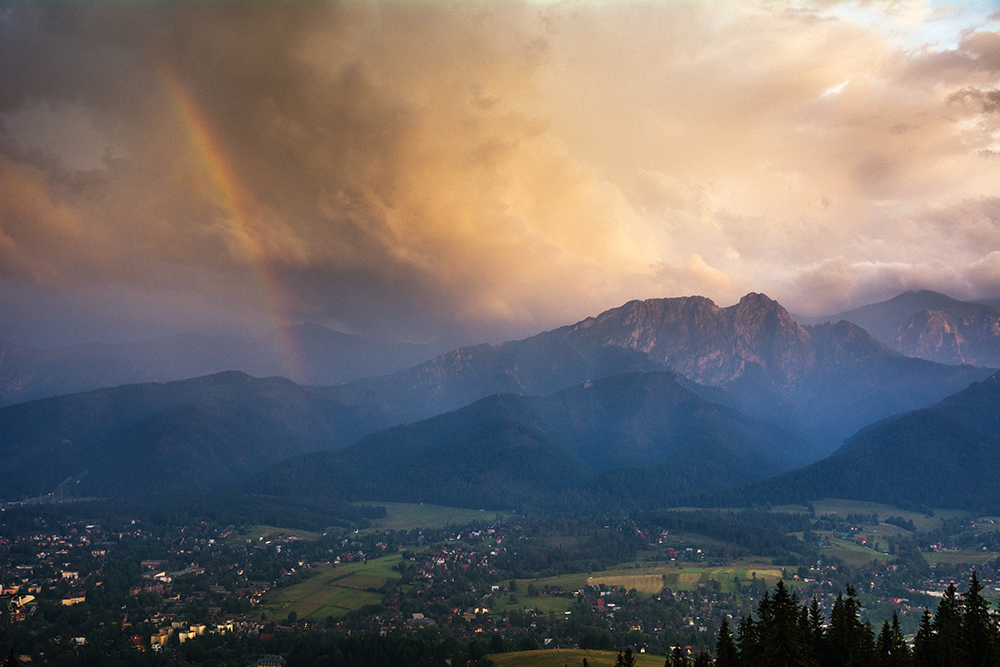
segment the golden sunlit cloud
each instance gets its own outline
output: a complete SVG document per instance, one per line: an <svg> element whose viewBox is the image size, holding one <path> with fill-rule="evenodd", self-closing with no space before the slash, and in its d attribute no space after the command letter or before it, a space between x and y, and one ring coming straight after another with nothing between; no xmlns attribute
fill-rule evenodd
<svg viewBox="0 0 1000 667"><path fill-rule="evenodd" d="M512 336L570 322L633 298L703 294L725 305L750 290L768 293L798 312L818 315L912 288L940 289L961 298L1000 294L996 249L1000 247L1000 25L983 10L823 2L504 4L463 2L258 5L15 5L0 16L0 277L69 291L79 285L137 295L171 292L171 302L217 303L220 322L236 311L260 313L262 327L311 319L385 337Z"/></svg>

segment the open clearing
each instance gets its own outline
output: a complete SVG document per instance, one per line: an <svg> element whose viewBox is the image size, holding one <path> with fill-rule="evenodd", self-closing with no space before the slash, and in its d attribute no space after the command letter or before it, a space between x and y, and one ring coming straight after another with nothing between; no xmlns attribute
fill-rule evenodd
<svg viewBox="0 0 1000 667"><path fill-rule="evenodd" d="M375 501L360 501L353 504L360 506L384 506L388 515L383 519L372 520L372 527L378 530L410 530L422 528L442 528L451 525L463 525L475 521L492 522L504 516L502 512L457 508L426 504L418 504Z"/></svg>
<svg viewBox="0 0 1000 667"><path fill-rule="evenodd" d="M634 589L641 593L650 594L655 594L660 592L664 586L664 579L663 575L657 574L639 574L637 575L621 575L588 577L587 582L588 586L594 586L603 585L607 587L614 586L628 590Z"/></svg>
<svg viewBox="0 0 1000 667"><path fill-rule="evenodd" d="M380 602L382 597L379 593L367 590L381 588L389 578L398 578L399 574L391 568L402 559L397 554L365 562L320 566L318 574L300 583L280 589L272 589L266 593L259 607L270 619L281 620L293 611L301 618L310 617L320 621L328 616L338 617L367 605Z"/></svg>
<svg viewBox="0 0 1000 667"><path fill-rule="evenodd" d="M798 582L792 581L774 565L742 562L734 565L718 567L679 567L674 563L651 566L647 563L631 563L599 572L570 574L536 579L516 579L515 602L511 603L508 596L500 595L494 605L494 612L523 608L557 612L568 611L572 604L572 591L588 586L623 587L628 590L634 589L643 594L659 594L665 587L675 591L691 591L717 580L721 592L734 592L736 587L734 579L744 585L754 579L765 579L770 586L784 577L789 586L798 586ZM547 586L562 588L566 595L542 595L534 597L527 596L528 583L541 590Z"/></svg>
<svg viewBox="0 0 1000 667"><path fill-rule="evenodd" d="M227 542L231 544L250 541L259 541L261 537L265 540L275 540L285 538L292 538L309 541L318 539L319 535L315 533L303 530L277 527L265 525L255 525L248 529L246 534L240 534L236 532L231 533L227 538Z"/></svg>
<svg viewBox="0 0 1000 667"><path fill-rule="evenodd" d="M498 667L577 667L582 666L585 657L591 667L614 667L617 656L617 652L576 649L551 649L543 650L496 654L486 656ZM663 667L665 657L642 654L635 654L636 664L640 667Z"/></svg>
<svg viewBox="0 0 1000 667"><path fill-rule="evenodd" d="M826 514L835 514L844 520L850 514L878 514L881 520L890 517L901 517L906 520L912 520L919 531L930 531L941 527L945 520L958 517L968 516L968 513L960 510L934 509L934 516L928 516L921 512L910 510L905 510L889 505L870 502L835 499L821 499L813 502L816 517L820 517ZM808 511L801 505L792 505L771 508L775 511L801 512ZM889 534L895 535L895 531L907 532L896 526L886 525L879 525L879 532L886 532L893 531Z"/></svg>
<svg viewBox="0 0 1000 667"><path fill-rule="evenodd" d="M888 555L859 544L852 540L847 540L836 537L831 532L821 532L820 535L828 539L828 546L820 550L820 559L825 555L838 558L846 564L855 567L860 567L870 564L873 560L883 562L896 560L896 556Z"/></svg>
<svg viewBox="0 0 1000 667"><path fill-rule="evenodd" d="M965 564L982 565L991 560L995 559L998 555L994 552L968 549L968 550L941 551L939 552L929 551L922 554L929 564L934 565L941 563L953 564L958 565Z"/></svg>
<svg viewBox="0 0 1000 667"><path fill-rule="evenodd" d="M571 595L560 596L542 595L530 597L523 592L519 595L515 592L515 601L511 603L508 595L499 595L494 604L492 612L504 614L512 610L533 609L546 614L550 612L560 614L570 610L574 600Z"/></svg>

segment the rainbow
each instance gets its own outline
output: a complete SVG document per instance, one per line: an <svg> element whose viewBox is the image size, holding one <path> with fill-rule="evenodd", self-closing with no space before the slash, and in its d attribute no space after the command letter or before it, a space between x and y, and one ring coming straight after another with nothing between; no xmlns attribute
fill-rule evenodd
<svg viewBox="0 0 1000 667"><path fill-rule="evenodd" d="M204 173L210 182L218 203L229 222L231 231L238 242L252 271L265 308L277 337L286 375L298 380L303 378L303 369L296 346L284 326L284 295L263 243L252 223L256 218L253 211L251 198L246 196L207 117L182 79L169 63L161 59L156 61L156 70L174 115L182 127Z"/></svg>

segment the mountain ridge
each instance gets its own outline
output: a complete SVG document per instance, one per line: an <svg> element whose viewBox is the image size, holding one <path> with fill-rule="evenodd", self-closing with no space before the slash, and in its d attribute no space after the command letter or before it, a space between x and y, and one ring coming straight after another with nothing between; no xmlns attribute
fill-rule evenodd
<svg viewBox="0 0 1000 667"><path fill-rule="evenodd" d="M285 375L300 384L331 385L391 373L432 357L441 352L440 346L399 343L347 334L314 324L309 323L279 328L263 337L225 337L186 333L125 343L78 344L48 349L35 348L17 343L0 343L0 407L37 399L135 383L176 381L234 370L258 377ZM294 348L296 360L288 360L288 346Z"/></svg>
<svg viewBox="0 0 1000 667"><path fill-rule="evenodd" d="M931 404L989 374L986 370L952 367L907 358L880 343L856 326L847 324L799 325L782 306L764 295L751 293L734 305L723 309L704 297L681 297L630 302L590 318L518 341L459 348L413 367L382 378L362 380L334 389L344 403L373 402L400 422L415 421L453 410L485 396L500 392L545 395L583 382L621 372L675 371L716 393L713 399L783 426L818 441L828 452L868 421ZM880 397L880 387L896 384L884 399ZM838 387L832 386L831 376L837 376Z"/></svg>
<svg viewBox="0 0 1000 667"><path fill-rule="evenodd" d="M386 424L377 412L338 403L321 389L302 387L284 378L256 379L242 373L231 371L203 377L167 383L143 383L37 400L0 408L0 486L6 499L48 493L68 477L74 479L77 492L93 495L134 495L138 493L177 491L206 491L221 488L279 460L319 449L346 445Z"/></svg>
<svg viewBox="0 0 1000 667"><path fill-rule="evenodd" d="M886 301L864 306L827 317L805 319L816 323L828 320L848 320L860 326L881 342L907 356L953 365L967 364L990 368L1000 368L1000 307L988 303L960 301L928 289L903 293Z"/></svg>
<svg viewBox="0 0 1000 667"><path fill-rule="evenodd" d="M503 394L487 397L455 411L369 435L347 448L329 452L318 452L275 464L243 485L246 491L283 496L313 493L339 499L375 498L413 502L465 503L473 496L492 507L517 505L521 494L529 502L556 503L560 496L582 485L599 499L611 494L598 476L618 469L648 469L658 485L680 488L701 482L712 488L731 487L791 466L793 461L807 459L805 443L779 428L703 398L675 373L626 373L592 381L541 398ZM478 494L469 494L486 469L502 479L534 479L532 490L517 482L518 493L499 488L484 489ZM523 448L533 456L545 454L537 463L545 469L526 471L522 461L502 459L496 452L515 452ZM702 477L696 471L703 463L713 475Z"/></svg>
<svg viewBox="0 0 1000 667"><path fill-rule="evenodd" d="M669 463L654 456L664 444L691 437L696 427L655 412L637 413L657 401L668 403L682 393L692 402L710 401L717 407L700 412L704 425L716 429L717 442L753 442L751 449L769 460L763 441L794 437L798 445L784 448L785 463L776 467L758 466L760 475L821 459L862 426L938 402L991 373L983 368L944 365L906 357L885 347L862 329L846 321L812 326L799 325L779 303L754 292L725 309L702 297L634 301L579 322L515 342L459 348L397 373L333 387L304 387L284 378L257 379L235 371L166 384L144 383L0 407L0 479L12 494L44 493L69 477L91 493L131 493L127 480L141 480L153 490L196 490L237 483L273 463L310 452L343 448L382 429L454 413L489 397L495 419L512 418L527 430L508 432L537 441L535 430L565 447L590 471L662 467L650 480L670 478ZM631 374L634 379L613 396L571 414L557 403L584 405L589 386L611 386L613 378ZM739 482L725 465L716 466L712 485ZM673 455L694 471L702 467L696 456L674 448ZM589 433L568 442L556 432L580 433L583 424ZM455 430L437 445L470 435ZM111 476L116 459L127 474ZM483 431L471 447L492 436ZM563 414L556 426L550 415Z"/></svg>

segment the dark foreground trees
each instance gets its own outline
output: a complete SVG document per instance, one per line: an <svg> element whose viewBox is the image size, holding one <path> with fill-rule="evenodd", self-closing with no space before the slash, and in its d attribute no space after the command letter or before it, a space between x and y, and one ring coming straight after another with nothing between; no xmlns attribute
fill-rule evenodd
<svg viewBox="0 0 1000 667"><path fill-rule="evenodd" d="M715 666L720 667L1000 667L1000 637L996 615L982 596L982 588L974 572L967 592L960 599L954 586L949 586L933 616L926 609L911 651L900 629L898 617L894 612L892 622L885 621L877 634L870 624L861 622L856 591L850 586L835 600L828 624L824 624L818 601L813 599L810 605L801 605L780 580L773 592L765 593L758 606L756 617L745 617L739 622L737 636L733 638L728 622L721 624L717 642Z"/></svg>

